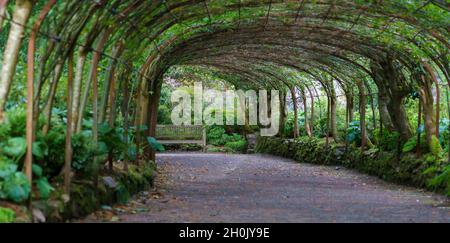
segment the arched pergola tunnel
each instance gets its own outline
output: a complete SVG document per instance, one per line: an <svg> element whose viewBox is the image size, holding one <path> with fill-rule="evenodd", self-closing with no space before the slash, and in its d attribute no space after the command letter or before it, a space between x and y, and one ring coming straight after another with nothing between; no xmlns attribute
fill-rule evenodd
<svg viewBox="0 0 450 243"><path fill-rule="evenodd" d="M449 49L450 23L449 3L444 0L385 1L309 0L185 0L181 1L109 0L47 0L0 0L0 28L2 40L2 70L0 78L0 118L5 121L8 104L26 98L14 95L25 86L20 78L27 69L27 139L28 149L25 162L26 174L31 180L33 157L32 145L37 133L48 134L52 129L52 115L54 105L64 103L67 108L67 123L64 172L66 189L69 189L72 164L72 137L83 131L83 118L92 115L92 140L97 143L100 124L107 123L113 128L119 121L127 137L133 127L146 126L145 136L155 137L158 104L164 73L173 65L196 65L213 68L226 77L233 76L232 82L236 87L246 89L279 89L295 97L299 92L304 100L313 103L319 101L318 86L325 91L327 103L327 128L329 136L337 140L336 121L336 88L344 93L347 105L346 126L353 118L354 98L358 97L360 109L360 126L362 134L362 149L367 148L366 104L370 103L380 121L373 121L373 125L398 132L404 142L413 136L404 107L405 98L417 91L423 114L427 144L431 147L439 132L439 100L435 100L434 88L450 83ZM308 135L312 134L314 115L312 110L305 117ZM143 136L138 132L133 140L138 150ZM58 100L57 93L66 92L66 100ZM145 150L150 159L154 159L154 152L150 149ZM27 45L27 60L22 54ZM43 120L42 128L39 123L40 115ZM300 135L296 126L294 136ZM374 110L374 99L378 105Z"/></svg>

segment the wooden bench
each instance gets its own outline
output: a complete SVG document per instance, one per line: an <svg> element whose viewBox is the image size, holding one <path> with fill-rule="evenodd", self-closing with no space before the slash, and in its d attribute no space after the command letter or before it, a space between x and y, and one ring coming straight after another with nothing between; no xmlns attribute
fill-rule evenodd
<svg viewBox="0 0 450 243"><path fill-rule="evenodd" d="M202 146L204 151L206 151L206 131L203 126L195 125L180 126L172 125L157 125L156 132L156 138L160 144L198 144Z"/></svg>

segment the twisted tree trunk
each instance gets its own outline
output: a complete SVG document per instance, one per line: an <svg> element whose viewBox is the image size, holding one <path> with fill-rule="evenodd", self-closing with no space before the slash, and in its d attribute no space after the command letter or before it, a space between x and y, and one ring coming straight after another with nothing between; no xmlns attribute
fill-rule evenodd
<svg viewBox="0 0 450 243"><path fill-rule="evenodd" d="M433 146L439 146L439 144L433 144L433 140L438 140L438 135L436 127L436 114L434 108L434 99L432 90L432 86L434 82L431 77L428 73L418 73L417 77L421 85L420 86L419 90L422 107L426 137L426 141L429 148L432 152L434 150Z"/></svg>
<svg viewBox="0 0 450 243"><path fill-rule="evenodd" d="M383 119L387 128L390 129L390 124L394 127L395 131L399 132L402 140L407 141L412 135L412 131L404 106L404 99L411 91L411 90L403 74L391 56L387 56L385 59L376 63L372 61L371 67L375 82L381 95L381 103L385 102L391 122L385 117ZM386 115L383 110L380 110L380 115L384 116Z"/></svg>

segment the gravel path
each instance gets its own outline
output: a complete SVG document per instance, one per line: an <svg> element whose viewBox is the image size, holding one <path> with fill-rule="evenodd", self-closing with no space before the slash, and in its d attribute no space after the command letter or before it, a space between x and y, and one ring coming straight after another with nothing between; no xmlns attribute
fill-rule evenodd
<svg viewBox="0 0 450 243"><path fill-rule="evenodd" d="M291 160L267 155L196 154L192 153L158 154L159 172L155 191L143 192L119 213L114 220L124 222L245 222L250 223L279 222L450 222L450 209L448 200L444 197L412 188L387 183L379 179L349 170L330 167L296 163Z"/></svg>

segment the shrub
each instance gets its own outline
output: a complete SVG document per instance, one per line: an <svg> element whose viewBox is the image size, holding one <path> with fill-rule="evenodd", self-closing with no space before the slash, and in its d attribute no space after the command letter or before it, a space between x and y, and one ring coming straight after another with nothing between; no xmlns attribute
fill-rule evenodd
<svg viewBox="0 0 450 243"><path fill-rule="evenodd" d="M347 131L347 141L352 144L360 145L361 143L361 135L360 122L358 121L352 121L351 123L350 121Z"/></svg>
<svg viewBox="0 0 450 243"><path fill-rule="evenodd" d="M215 126L213 127L208 128L207 133L207 142L216 146L222 145L224 144L223 139L222 141L224 135L226 135L225 129L223 127Z"/></svg>
<svg viewBox="0 0 450 243"><path fill-rule="evenodd" d="M241 140L242 140L242 136L238 134L234 133L230 135L226 133L225 129L223 127L217 126L212 126L207 129L207 143L216 146L222 146L226 144L228 142L235 142Z"/></svg>
<svg viewBox="0 0 450 243"><path fill-rule="evenodd" d="M374 131L374 136L379 147L385 151L392 151L397 150L399 144L400 134L397 132L392 132L385 130L384 129L382 134L381 134L379 129L378 129Z"/></svg>
<svg viewBox="0 0 450 243"><path fill-rule="evenodd" d="M16 218L16 214L15 213L12 209L0 207L0 223L9 223L14 222L15 218Z"/></svg>
<svg viewBox="0 0 450 243"><path fill-rule="evenodd" d="M436 189L440 188L444 188L445 192L447 196L450 196L450 164L443 169L443 171L433 178L428 181L428 186L433 188ZM435 167L430 167L432 168L426 172L436 172L434 171L438 169Z"/></svg>
<svg viewBox="0 0 450 243"><path fill-rule="evenodd" d="M227 148L229 148L235 152L245 152L247 149L247 141L243 140L238 140L240 141L231 142L227 142L224 146Z"/></svg>

